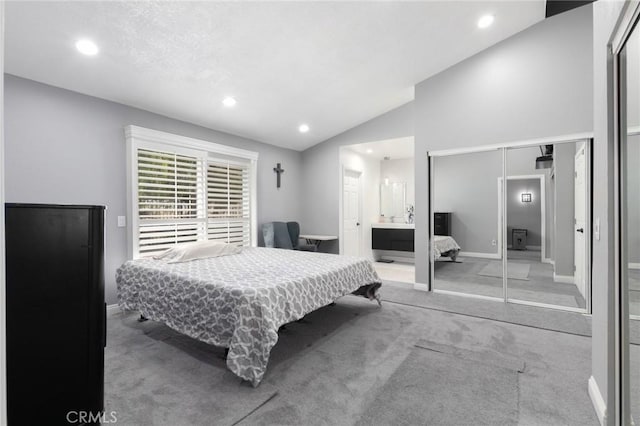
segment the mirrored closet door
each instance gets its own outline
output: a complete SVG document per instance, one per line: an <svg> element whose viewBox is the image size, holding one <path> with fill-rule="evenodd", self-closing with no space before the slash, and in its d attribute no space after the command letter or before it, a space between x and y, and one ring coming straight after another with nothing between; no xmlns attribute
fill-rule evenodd
<svg viewBox="0 0 640 426"><path fill-rule="evenodd" d="M619 238L618 309L619 324L618 329L618 357L620 381L620 424L640 424L640 166L640 29L636 20L636 28L631 32L618 55L619 83L619 138L618 142L619 156L619 202L618 207L619 219L618 240Z"/></svg>
<svg viewBox="0 0 640 426"><path fill-rule="evenodd" d="M485 297L504 299L503 267L501 249L500 179L503 173L502 169L503 159L502 149L494 149L489 151L437 156L431 156L431 184L432 235L431 242L432 280L434 290L444 292L452 292Z"/></svg>
<svg viewBox="0 0 640 426"><path fill-rule="evenodd" d="M507 296L510 301L579 310L586 310L589 287L588 282L589 247L588 204L588 151L589 145L586 140L533 146L508 148L506 152L506 182L505 194L506 222Z"/></svg>

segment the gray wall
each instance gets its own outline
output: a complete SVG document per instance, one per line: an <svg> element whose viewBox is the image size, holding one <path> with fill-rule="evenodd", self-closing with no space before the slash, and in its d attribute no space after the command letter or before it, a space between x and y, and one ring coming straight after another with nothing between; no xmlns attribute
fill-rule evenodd
<svg viewBox="0 0 640 426"><path fill-rule="evenodd" d="M612 62L607 46L625 3L613 0L599 0L593 4L593 115L594 119L593 186L593 218L600 221L600 239L593 239L592 266L592 375L611 414L614 412L615 402L615 352L615 322L614 299L615 291L614 268L614 209L613 190L614 184L613 173L614 169L613 134L614 129L612 80L613 76ZM607 425L613 425L616 417L610 414L607 419Z"/></svg>
<svg viewBox="0 0 640 426"><path fill-rule="evenodd" d="M7 202L20 202L98 204L107 206L106 233L107 248L105 265L107 302L113 304L116 300L114 271L127 259L127 228L116 228L116 216L127 215L125 173L126 168L124 126L132 124L259 152L258 169L258 223L276 220L300 220L302 187L301 153L268 145L175 120L138 109L7 75L5 80L6 196ZM276 190L276 178L272 169L278 161L285 169L280 190ZM302 229L306 230L310 228L301 220Z"/></svg>
<svg viewBox="0 0 640 426"><path fill-rule="evenodd" d="M637 184L640 180L640 150L640 135L629 136L627 143L627 162L629 166L627 168L627 180L630 184L627 188L627 203L628 231L627 233L629 246L628 259L629 263L640 263L640 185Z"/></svg>
<svg viewBox="0 0 640 426"><path fill-rule="evenodd" d="M310 194L303 204L302 211L302 218L309 233L339 235L339 198L341 191L339 187L340 166L339 161L339 147L342 146L401 137L413 136L413 103L408 103L391 111L332 138L307 150L302 153L303 188L306 194ZM338 253L338 243L326 244L327 251Z"/></svg>
<svg viewBox="0 0 640 426"><path fill-rule="evenodd" d="M593 68L592 7L586 6L547 19L417 85L414 104L416 148L416 188L425 188L427 180L427 161L424 155L425 151L467 147L592 131L593 127ZM427 284L429 275L428 248L428 217L423 212L428 211L428 193L416 189L416 281Z"/></svg>
<svg viewBox="0 0 640 426"><path fill-rule="evenodd" d="M502 177L502 152L492 151L440 157L434 157L433 166L433 196L435 212L450 212L452 221L451 226L452 236L461 247L461 251L494 255L498 254L498 246L492 246L492 239L498 241L498 177Z"/></svg>
<svg viewBox="0 0 640 426"><path fill-rule="evenodd" d="M542 222L541 217L541 187L539 179L516 179L507 181L507 245L512 246L512 229L527 229L527 247L536 246L540 247L542 243L541 226ZM532 202L523 203L521 200L521 193L528 193L532 194Z"/></svg>

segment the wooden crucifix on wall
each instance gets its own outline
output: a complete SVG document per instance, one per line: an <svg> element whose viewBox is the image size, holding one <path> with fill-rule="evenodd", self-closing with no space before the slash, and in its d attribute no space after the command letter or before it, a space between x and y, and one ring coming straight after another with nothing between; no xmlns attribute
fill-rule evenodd
<svg viewBox="0 0 640 426"><path fill-rule="evenodd" d="M277 167L273 169L277 174L277 188L280 188L281 184L281 174L284 173L285 170L281 168L281 163L277 163Z"/></svg>

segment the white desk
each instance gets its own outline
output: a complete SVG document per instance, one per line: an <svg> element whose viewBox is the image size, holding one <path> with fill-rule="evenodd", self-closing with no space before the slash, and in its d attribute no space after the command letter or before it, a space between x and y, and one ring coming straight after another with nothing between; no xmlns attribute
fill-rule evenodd
<svg viewBox="0 0 640 426"><path fill-rule="evenodd" d="M336 236L322 235L302 234L298 237L306 240L307 244L312 244L316 246L316 248L319 248L321 243L324 241L329 241L336 240L339 238Z"/></svg>

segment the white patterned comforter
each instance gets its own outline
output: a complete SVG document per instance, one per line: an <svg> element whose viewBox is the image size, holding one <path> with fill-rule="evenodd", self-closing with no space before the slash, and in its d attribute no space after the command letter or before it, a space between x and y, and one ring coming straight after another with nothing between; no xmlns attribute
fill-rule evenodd
<svg viewBox="0 0 640 426"><path fill-rule="evenodd" d="M454 260L461 248L454 239L450 236L446 236L434 235L433 240L433 255L435 260L444 255L451 255Z"/></svg>
<svg viewBox="0 0 640 426"><path fill-rule="evenodd" d="M282 325L299 319L311 312L334 301L340 297L358 290L360 294L373 298L381 282L371 262L364 259L327 254L268 248L244 248L240 254L173 264L160 260L144 259L128 261L117 270L116 276L119 304L122 309L139 311L146 318L163 323L177 331L204 342L229 349L226 362L229 369L237 375L257 386L265 374L270 352L278 339L278 330Z"/></svg>

